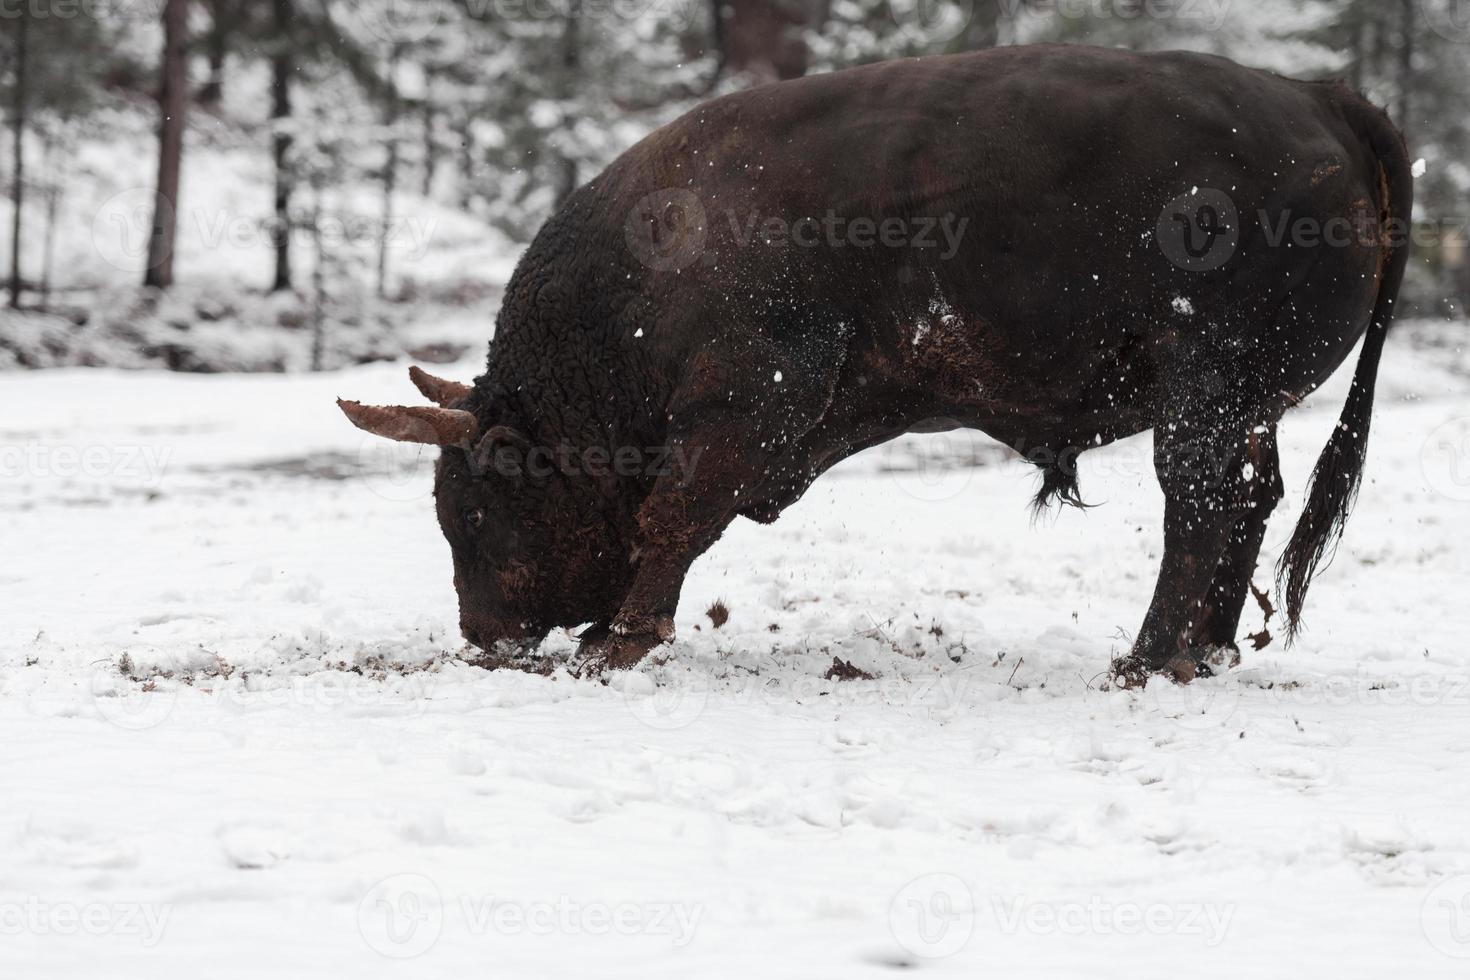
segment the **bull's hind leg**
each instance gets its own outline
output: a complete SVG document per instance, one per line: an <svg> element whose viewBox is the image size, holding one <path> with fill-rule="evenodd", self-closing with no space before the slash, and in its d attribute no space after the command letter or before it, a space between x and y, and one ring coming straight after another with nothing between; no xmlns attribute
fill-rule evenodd
<svg viewBox="0 0 1470 980"><path fill-rule="evenodd" d="M1149 609L1129 655L1114 665L1115 675L1128 686L1143 684L1150 673L1162 672L1180 681L1192 680L1197 670L1193 649L1205 640L1204 627L1217 574L1223 565L1246 561L1231 545L1235 529L1246 520L1265 474L1252 460L1252 445L1259 445L1260 429L1268 423L1264 410L1245 399L1247 385L1228 383L1223 376L1207 369L1191 371L1188 380L1180 383L1155 428L1155 469L1165 497L1164 551L1157 585ZM1247 541L1259 549L1259 535L1252 531ZM1238 621L1239 605L1237 601L1233 618Z"/></svg>
<svg viewBox="0 0 1470 980"><path fill-rule="evenodd" d="M1255 570L1268 520L1284 493L1279 464L1275 424L1251 433L1247 446L1250 499L1248 512L1236 522L1216 571L1203 611L1201 625L1196 632L1194 653L1202 670L1211 666L1232 666L1240 654L1236 645L1241 617Z"/></svg>

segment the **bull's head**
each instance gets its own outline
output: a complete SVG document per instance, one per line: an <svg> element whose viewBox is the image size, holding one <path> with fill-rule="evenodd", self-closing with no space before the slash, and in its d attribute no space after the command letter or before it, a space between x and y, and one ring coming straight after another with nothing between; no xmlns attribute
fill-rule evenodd
<svg viewBox="0 0 1470 980"><path fill-rule="evenodd" d="M414 366L409 375L418 389L438 407L371 406L338 399L338 405L356 427L389 439L441 447L434 492L438 520L451 549L462 633L468 641L484 650L525 649L538 643L553 627L609 622L632 571L606 508L596 502L600 488L576 484L576 477L551 466L531 466L534 446L518 425L497 416L505 410L476 388L434 377Z"/></svg>

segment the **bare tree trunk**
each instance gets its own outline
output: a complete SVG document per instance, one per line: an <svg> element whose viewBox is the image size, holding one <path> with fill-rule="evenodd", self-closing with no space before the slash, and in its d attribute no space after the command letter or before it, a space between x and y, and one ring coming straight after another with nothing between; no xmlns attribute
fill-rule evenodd
<svg viewBox="0 0 1470 980"><path fill-rule="evenodd" d="M209 77L199 94L199 103L212 108L218 108L223 98L223 80L228 50L228 16L226 10L227 0L209 0L211 26L206 42L209 71Z"/></svg>
<svg viewBox="0 0 1470 980"><path fill-rule="evenodd" d="M1354 91L1362 91L1364 84L1364 65L1366 58L1366 49L1367 30L1366 19L1358 4L1351 4L1346 12L1349 19L1348 36L1348 44L1350 60L1348 67L1349 76L1348 81Z"/></svg>
<svg viewBox="0 0 1470 980"><path fill-rule="evenodd" d="M49 304L54 258L55 233L61 188L63 184L62 175L63 164L55 163L55 138L47 138L43 153L43 169L53 174L45 193L46 205L44 238L40 284L40 307L44 310L49 309Z"/></svg>
<svg viewBox="0 0 1470 980"><path fill-rule="evenodd" d="M164 38L158 171L155 202L144 281L145 286L167 288L173 284L173 267L187 93L187 0L167 0L163 12Z"/></svg>
<svg viewBox="0 0 1470 980"><path fill-rule="evenodd" d="M13 308L20 308L21 272L20 250L24 196L23 140L27 117L27 55L29 14L24 12L18 20L16 38L16 77L13 107L13 174L12 197L13 213L11 233L11 261L9 305Z"/></svg>
<svg viewBox="0 0 1470 980"><path fill-rule="evenodd" d="M311 182L312 195L311 236L314 254L312 277L312 319L313 327L310 369L316 373L323 369L325 338L325 278L326 252L321 228L322 214L322 201L321 178L314 172Z"/></svg>
<svg viewBox="0 0 1470 980"><path fill-rule="evenodd" d="M562 94L563 116L561 123L563 130L569 132L574 128L576 120L567 114L566 109L577 89L580 64L580 4L574 2L568 5L567 15L562 38L562 53L563 87ZM569 152L562 151L559 163L560 172L555 200L558 206L568 198L577 186L578 171L577 162Z"/></svg>
<svg viewBox="0 0 1470 980"><path fill-rule="evenodd" d="M459 201L461 209L468 210L472 200L476 148L472 117L466 112L458 132L460 142L458 155L459 171Z"/></svg>
<svg viewBox="0 0 1470 980"><path fill-rule="evenodd" d="M382 223L380 230L377 269L377 294L380 299L387 297L388 254L393 218L393 196L396 188L399 148L397 128L399 121L399 100L396 75L400 51L395 44L389 58L387 77L387 155L383 177Z"/></svg>
<svg viewBox="0 0 1470 980"><path fill-rule="evenodd" d="M1415 30L1415 7L1418 0L1400 0L1400 40L1398 82L1399 91L1397 121L1399 127L1407 136L1411 124L1412 94L1414 83L1414 73L1413 69Z"/></svg>
<svg viewBox="0 0 1470 980"><path fill-rule="evenodd" d="M973 5L969 21L960 37L962 50L976 50L992 48L998 45L1001 39L1001 23L1004 11L999 0L980 0ZM1014 9L1020 9L1018 3Z"/></svg>
<svg viewBox="0 0 1470 980"><path fill-rule="evenodd" d="M1374 6L1372 15L1373 21L1373 41L1370 49L1369 72L1369 77L1380 78L1384 76L1383 67L1385 59L1388 55L1389 33L1387 18L1383 16L1380 8Z"/></svg>
<svg viewBox="0 0 1470 980"><path fill-rule="evenodd" d="M425 67L425 87L422 108L422 130L424 161L422 195L427 198L432 194L434 179L437 167L437 155L435 142L434 81L435 77L432 68Z"/></svg>
<svg viewBox="0 0 1470 980"><path fill-rule="evenodd" d="M274 130L272 151L275 179L273 244L275 259L275 268L271 292L292 289L292 273L290 260L292 175L290 156L292 138L287 129L291 115L290 84L293 58L290 43L291 0L273 0L274 50L271 58L272 78L272 102L271 119Z"/></svg>
<svg viewBox="0 0 1470 980"><path fill-rule="evenodd" d="M783 80L803 76L808 68L809 51L803 34L807 28L814 26L828 6L825 0L715 0L714 19L714 39L718 47L717 58L720 69L750 75L760 81Z"/></svg>
<svg viewBox="0 0 1470 980"><path fill-rule="evenodd" d="M1459 295L1460 315L1463 315L1465 310L1470 308L1470 253L1462 249L1459 271Z"/></svg>
<svg viewBox="0 0 1470 980"><path fill-rule="evenodd" d="M43 310L49 309L49 304L54 264L55 234L60 195L60 185L53 185L47 191L46 220L44 239L43 264L40 285L40 305Z"/></svg>

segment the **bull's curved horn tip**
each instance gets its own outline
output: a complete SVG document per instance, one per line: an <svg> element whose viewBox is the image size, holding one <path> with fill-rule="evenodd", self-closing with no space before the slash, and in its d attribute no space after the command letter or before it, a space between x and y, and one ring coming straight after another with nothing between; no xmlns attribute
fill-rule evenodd
<svg viewBox="0 0 1470 980"><path fill-rule="evenodd" d="M414 385L425 397L439 405L446 408L468 396L472 390L471 386L435 376L415 365L411 365L408 369L409 378Z"/></svg>

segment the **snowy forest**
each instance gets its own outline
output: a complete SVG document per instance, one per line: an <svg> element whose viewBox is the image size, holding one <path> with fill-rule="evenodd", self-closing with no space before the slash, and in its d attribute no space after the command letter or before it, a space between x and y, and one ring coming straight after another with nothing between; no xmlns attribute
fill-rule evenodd
<svg viewBox="0 0 1470 980"><path fill-rule="evenodd" d="M586 0L9 0L1 17L0 94L9 128L0 173L7 310L0 324L0 365L28 367L69 364L154 365L186 370L272 370L332 367L410 352L443 362L477 343L517 252L564 197L643 135L711 95L881 59L1049 41L1210 52L1300 78L1341 78L1389 110L1428 169L1417 185L1416 256L1404 301L1421 316L1457 317L1470 295L1466 226L1470 212L1470 26L1453 0Z"/></svg>

